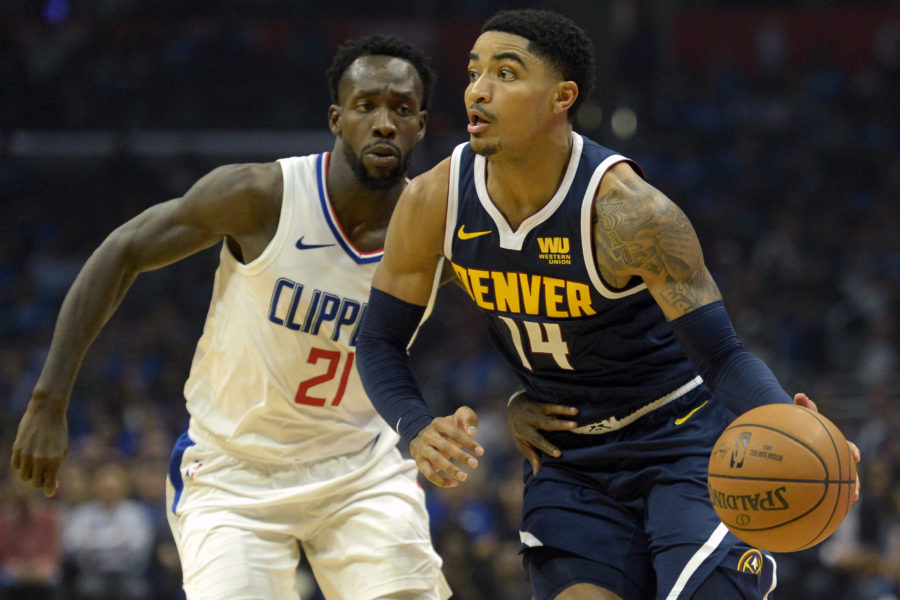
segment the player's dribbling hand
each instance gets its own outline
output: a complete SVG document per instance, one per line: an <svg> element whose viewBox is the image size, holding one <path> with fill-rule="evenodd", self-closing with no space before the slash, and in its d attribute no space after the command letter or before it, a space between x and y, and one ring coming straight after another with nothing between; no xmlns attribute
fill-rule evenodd
<svg viewBox="0 0 900 600"><path fill-rule="evenodd" d="M578 409L571 406L544 403L533 400L522 390L515 393L509 400L507 413L508 425L518 450L530 463L535 476L541 468L541 456L536 449L558 458L562 453L542 435L538 430L553 431L573 430L578 424L574 421L558 417L573 417L578 414Z"/></svg>
<svg viewBox="0 0 900 600"><path fill-rule="evenodd" d="M794 395L794 402L795 404L806 408L815 412L819 412L816 405L806 394L801 392ZM847 443L850 449L855 462L859 463L861 459L860 450L856 444L848 440ZM859 499L860 493L860 482L857 468L857 476L855 494L853 500L855 501Z"/></svg>
<svg viewBox="0 0 900 600"><path fill-rule="evenodd" d="M31 401L20 422L14 443L10 462L13 469L19 473L19 477L36 488L42 488L45 496L49 497L54 494L58 486L57 475L68 450L67 420L64 412L43 408L41 404Z"/></svg>
<svg viewBox="0 0 900 600"><path fill-rule="evenodd" d="M470 468L477 468L478 462L475 456L483 456L484 450L474 439L477 433L478 417L474 410L466 406L462 406L451 416L435 418L429 425L420 431L410 444L409 448L419 470L429 481L441 487L456 487L459 483L467 479L467 473L457 465L464 465Z"/></svg>

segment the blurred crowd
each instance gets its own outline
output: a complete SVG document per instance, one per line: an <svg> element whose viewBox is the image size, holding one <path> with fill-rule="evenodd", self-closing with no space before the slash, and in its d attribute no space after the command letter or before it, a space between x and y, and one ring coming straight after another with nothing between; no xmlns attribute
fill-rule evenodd
<svg viewBox="0 0 900 600"><path fill-rule="evenodd" d="M862 497L837 533L818 548L779 557L777 597L802 600L826 597L900 600L900 340L900 8L895 3L877 4L887 19L851 44L864 47L853 64L836 59L843 44L827 40L799 61L789 18L774 8L746 15L753 20L751 43L741 54L714 52L694 61L685 49L699 26L665 2L620 1L603 10L608 22L592 31L600 50L598 91L575 128L637 160L653 184L678 203L692 219L741 340L771 366L789 392L806 391L862 450ZM432 13L384 20L362 9L366 21L299 19L301 10L276 18L285 3L261 2L259 20L235 10L218 19L188 15L174 23L126 2L97 2L89 16L79 15L77 2L11 2L0 15L0 193L0 457L7 457L19 420L38 374L62 297L84 260L112 228L151 204L181 194L191 182L222 161L220 156L18 153L11 141L16 130L110 130L203 128L324 130L328 97L322 74L339 40L375 31L405 35L434 55L440 79L428 135L414 164L421 171L465 139L461 99L466 51L478 28L478 11L452 29L432 18L444 3L423 3ZM0 598L168 600L180 598L178 560L165 520L164 480L172 442L187 425L181 390L206 311L217 250L209 250L181 263L140 277L86 358L69 407L70 452L55 499L48 500L10 478L7 459L0 462ZM479 438L488 453L469 481L454 490L426 486L434 538L457 599L527 600L529 593L517 555L522 463L506 432L505 403L515 384L490 348L479 317L457 288L448 286L412 352L417 375L436 414L447 414L465 402L480 413ZM297 573L306 599L316 596L306 565ZM277 156L234 156L234 160L272 160Z"/></svg>

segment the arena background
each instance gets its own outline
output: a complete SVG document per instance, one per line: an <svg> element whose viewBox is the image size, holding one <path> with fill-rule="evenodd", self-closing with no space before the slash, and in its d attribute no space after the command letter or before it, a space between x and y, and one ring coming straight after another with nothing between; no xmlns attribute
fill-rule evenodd
<svg viewBox="0 0 900 600"><path fill-rule="evenodd" d="M132 574L148 583L147 599L179 599L177 561L163 517L163 483L170 443L187 424L181 389L207 307L217 250L210 250L164 270L141 276L85 361L70 408L71 448L57 499L47 501L22 489L9 475L9 448L45 353L61 298L83 262L111 229L149 205L182 194L194 180L220 163L258 161L331 149L332 137L325 125L328 96L323 73L340 41L373 33L398 34L430 53L440 77L425 142L418 148L413 173L422 172L466 138L463 101L467 53L482 21L499 8L530 6L558 10L576 19L595 41L599 65L596 91L580 113L577 130L638 160L651 182L678 203L692 219L743 343L766 360L790 392L804 391L862 447L863 498L831 541L805 552L780 556L778 599L897 600L900 581L900 358L900 119L900 2L767 2L647 0L512 2L489 0L394 2L51 0L4 0L0 5L0 471L3 501L0 519L0 588L7 590L14 579L13 541L35 537L22 515L40 515L51 540L50 588L69 598L72 580L110 557L86 560L77 542L53 537L75 508L92 497L102 466L113 461L128 468L131 499L143 504L156 536L112 555L113 560L133 555ZM488 346L479 317L453 289L442 292L437 313L413 350L417 374L437 414L466 402L480 410L486 459L471 481L452 491L426 486L436 542L458 599L526 600L529 595L516 554L521 464L505 430L504 401L514 385ZM317 593L304 566L298 574L310 599Z"/></svg>

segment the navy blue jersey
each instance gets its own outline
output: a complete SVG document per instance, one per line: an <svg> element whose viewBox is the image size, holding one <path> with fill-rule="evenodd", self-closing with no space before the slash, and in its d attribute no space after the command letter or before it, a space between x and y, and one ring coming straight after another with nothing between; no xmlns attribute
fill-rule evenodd
<svg viewBox="0 0 900 600"><path fill-rule="evenodd" d="M572 154L563 180L552 200L513 230L487 194L487 159L473 152L467 143L456 147L452 156L444 252L470 296L486 315L492 341L535 399L578 406L580 423L584 424L631 413L696 378L696 371L676 341L670 326L644 284L638 280L624 289L614 289L603 281L596 266L592 244L592 203L603 176L611 166L627 159L573 132Z"/></svg>

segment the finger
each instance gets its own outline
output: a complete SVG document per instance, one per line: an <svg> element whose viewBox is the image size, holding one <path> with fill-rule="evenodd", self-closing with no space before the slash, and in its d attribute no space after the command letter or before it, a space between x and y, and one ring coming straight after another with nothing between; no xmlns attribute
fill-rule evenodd
<svg viewBox="0 0 900 600"><path fill-rule="evenodd" d="M537 448L550 455L556 457L560 456L560 452L558 448L551 443L534 428L524 427L517 434L517 438L521 438L526 443L533 447Z"/></svg>
<svg viewBox="0 0 900 600"><path fill-rule="evenodd" d="M530 464L534 475L536 476L541 466L541 457L529 444L523 443L516 443L519 450L526 458Z"/></svg>
<svg viewBox="0 0 900 600"><path fill-rule="evenodd" d="M53 478L45 482L43 492L45 496L49 498L55 495L56 492L60 486L58 479L54 477Z"/></svg>
<svg viewBox="0 0 900 600"><path fill-rule="evenodd" d="M477 413L471 408L467 406L461 406L454 414L458 426L470 436L473 437L477 434L477 428L479 420Z"/></svg>
<svg viewBox="0 0 900 600"><path fill-rule="evenodd" d="M14 470L18 471L21 464L21 451L18 449L14 449L11 458L11 466Z"/></svg>
<svg viewBox="0 0 900 600"><path fill-rule="evenodd" d="M542 436L538 435L534 440L530 442L533 446L551 456L558 457L562 454L559 449Z"/></svg>
<svg viewBox="0 0 900 600"><path fill-rule="evenodd" d="M29 481L32 479L33 469L33 460L31 456L26 454L21 457L19 469L19 477L24 481Z"/></svg>
<svg viewBox="0 0 900 600"><path fill-rule="evenodd" d="M554 415L573 416L577 415L579 411L577 407L567 405L553 404L540 404L540 411L547 415Z"/></svg>
<svg viewBox="0 0 900 600"><path fill-rule="evenodd" d="M444 479L448 482L463 482L467 480L467 473L445 458L439 455L431 455L423 458L432 465L432 472L436 477Z"/></svg>
<svg viewBox="0 0 900 600"><path fill-rule="evenodd" d="M467 475L453 460L473 468L477 468L479 462L473 457L440 435L432 435L423 438L419 456L431 462L436 471L442 471L460 481L466 481Z"/></svg>
<svg viewBox="0 0 900 600"><path fill-rule="evenodd" d="M430 482L440 487L455 487L458 485L458 481L441 474L431 461L424 459L417 459L416 463L419 470L426 478Z"/></svg>
<svg viewBox="0 0 900 600"><path fill-rule="evenodd" d="M437 431L441 436L453 442L455 446L452 457L457 459L461 462L468 462L465 458L470 456L462 451L457 451L460 447L468 450L479 456L484 455L484 449L468 434L464 431L453 421L446 419L439 418L432 421L433 431Z"/></svg>
<svg viewBox="0 0 900 600"><path fill-rule="evenodd" d="M441 454L453 468L454 470L464 474L452 461L456 461L458 463L474 469L478 467L479 463L477 459L462 448L454 443L442 437L434 443L433 447L438 450Z"/></svg>
<svg viewBox="0 0 900 600"><path fill-rule="evenodd" d="M857 445L853 442L847 441L848 445L850 449L855 462L860 462L861 458L861 453ZM855 501L859 500L861 491L861 483L858 471L856 480L855 491L853 500Z"/></svg>
<svg viewBox="0 0 900 600"><path fill-rule="evenodd" d="M861 453L857 445L851 441L847 441L849 448L850 446L851 453L853 457L855 462L860 462L861 458Z"/></svg>
<svg viewBox="0 0 900 600"><path fill-rule="evenodd" d="M536 423L536 428L547 431L560 431L571 430L578 426L577 421L568 420L564 420L547 417L545 417L538 423Z"/></svg>
<svg viewBox="0 0 900 600"><path fill-rule="evenodd" d="M54 494L59 485L57 477L60 465L54 461L45 466L38 465L35 471L35 487L42 487L45 496L50 497ZM40 474L39 479L36 475Z"/></svg>
<svg viewBox="0 0 900 600"><path fill-rule="evenodd" d="M806 408L815 412L818 412L817 406L806 394L801 392L794 395L794 403L797 405L802 406Z"/></svg>

